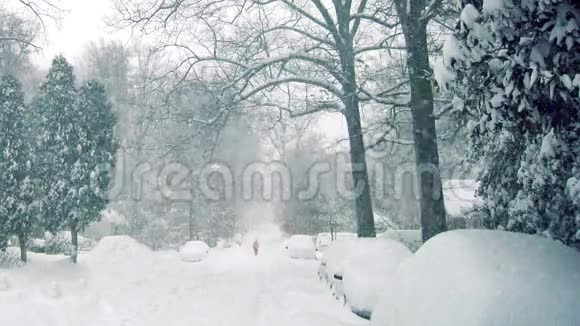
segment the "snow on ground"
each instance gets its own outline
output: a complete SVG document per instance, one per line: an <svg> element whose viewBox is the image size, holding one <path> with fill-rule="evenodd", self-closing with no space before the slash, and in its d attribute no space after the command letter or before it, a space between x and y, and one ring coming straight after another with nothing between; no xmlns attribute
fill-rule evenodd
<svg viewBox="0 0 580 326"><path fill-rule="evenodd" d="M424 326L545 326L549 325L568 326L580 326L580 312L577 305L580 300L580 253L555 241L536 236L499 231L479 230L460 230L443 233L429 240L413 256L402 263L373 311L372 326Z"/></svg>
<svg viewBox="0 0 580 326"><path fill-rule="evenodd" d="M317 262L312 260L293 260L287 257L281 240L262 240L259 257L254 257L249 246L243 247L237 245L227 249L213 249L207 259L197 264L182 262L177 251L152 252L131 239L109 240L90 253L80 255L80 265L71 265L67 257L30 254L30 264L20 269L0 270L0 280L8 285L0 293L0 325L55 326L81 325L118 326L238 325L245 326L276 325L326 326L367 325L368 323L353 315L333 299L316 277Z"/></svg>

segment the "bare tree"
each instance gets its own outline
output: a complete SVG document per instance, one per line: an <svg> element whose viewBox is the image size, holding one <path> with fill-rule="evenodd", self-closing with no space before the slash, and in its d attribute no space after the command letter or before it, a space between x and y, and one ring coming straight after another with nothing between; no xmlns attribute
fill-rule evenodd
<svg viewBox="0 0 580 326"><path fill-rule="evenodd" d="M8 0L8 8L13 9L14 10L8 14L27 22L32 28L34 30L43 29L46 33L46 21L51 20L57 22L61 20L63 11L59 6L59 0ZM0 44L4 42L8 42L20 44L21 47L29 47L39 51L42 48L35 42L36 36L31 38L29 33L25 34L18 33L13 30L0 29ZM3 18L8 12L0 14Z"/></svg>
<svg viewBox="0 0 580 326"><path fill-rule="evenodd" d="M259 99L260 104L288 111L291 116L300 116L316 112L333 110L344 113L348 127L351 161L353 165L352 179L359 193L355 200L359 236L370 237L375 235L374 220L370 193L360 112L361 103L370 102L399 106L406 105L393 96L399 95L397 88L381 90L371 82L356 79L365 59L371 52L402 49L396 42L397 17L383 10L383 1L332 1L312 0L192 1L157 1L117 1L119 16L116 21L118 26L132 27L147 35L159 37L156 41L178 58L172 73L181 73L182 80L204 77L219 78L229 80L221 91L233 90L239 103ZM294 99L310 100L310 106L293 105L289 107L275 99L285 84L293 84ZM305 86L316 89L315 101L305 98Z"/></svg>

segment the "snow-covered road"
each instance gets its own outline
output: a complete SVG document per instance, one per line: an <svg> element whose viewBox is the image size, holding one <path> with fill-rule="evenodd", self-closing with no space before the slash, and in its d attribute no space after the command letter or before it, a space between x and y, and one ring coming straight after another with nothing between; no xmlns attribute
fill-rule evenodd
<svg viewBox="0 0 580 326"><path fill-rule="evenodd" d="M55 326L81 325L166 326L190 325L203 326L237 325L246 326L297 325L301 326L352 325L367 325L366 321L359 319L333 299L316 275L317 261L289 260L280 240L262 244L262 249L258 257L254 257L249 247L238 247L212 251L208 259L200 263L182 263L175 252L153 253L132 248L118 248L122 253L81 256L81 263L78 267L68 263L64 257L52 257L33 255L33 262L22 270L0 271L0 281L8 284L7 289L0 291L0 325Z"/></svg>

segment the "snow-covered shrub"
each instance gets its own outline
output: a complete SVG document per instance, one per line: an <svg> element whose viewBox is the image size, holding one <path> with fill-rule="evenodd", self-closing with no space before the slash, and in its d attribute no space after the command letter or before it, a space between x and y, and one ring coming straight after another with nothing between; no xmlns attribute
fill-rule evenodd
<svg viewBox="0 0 580 326"><path fill-rule="evenodd" d="M377 237L382 238L394 240L401 242L403 244L413 252L417 251L423 243L421 230L390 230L383 233L377 235Z"/></svg>
<svg viewBox="0 0 580 326"><path fill-rule="evenodd" d="M580 325L580 311L577 306L580 301L580 253L555 241L536 236L496 230L457 230L440 234L427 242L413 256L401 263L376 305L372 318L371 326L391 326L395 325L416 326L422 325L443 326L491 326L496 325L525 326L541 326L550 325L569 326Z"/></svg>
<svg viewBox="0 0 580 326"><path fill-rule="evenodd" d="M205 242L201 241L188 241L185 245L181 247L179 251L180 257L182 261L191 262L198 262L204 260L209 254L209 246Z"/></svg>
<svg viewBox="0 0 580 326"><path fill-rule="evenodd" d="M9 268L21 266L23 264L21 260L20 259L20 253L18 249L13 247L9 247L4 249L0 250L0 268Z"/></svg>
<svg viewBox="0 0 580 326"><path fill-rule="evenodd" d="M450 84L455 95L454 104L458 114L469 119L468 126L471 134L470 149L472 160L484 161L479 192L489 215L485 224L490 227L543 235L560 240L566 244L580 248L580 239L577 235L580 228L580 207L567 189L567 183L580 175L580 72L577 67L580 54L580 8L571 0L485 0L467 1L460 1L462 13L457 32L447 40L443 50L442 68L449 72L445 81L438 80L441 87Z"/></svg>
<svg viewBox="0 0 580 326"><path fill-rule="evenodd" d="M412 256L412 252L404 245L400 242L388 239L374 239L358 239L357 244L358 251L345 260L342 284L343 293L352 311L358 315L369 319L376 304L381 290L387 287L392 281L392 276L402 261Z"/></svg>
<svg viewBox="0 0 580 326"><path fill-rule="evenodd" d="M289 240L287 245L288 247L288 253L291 258L300 259L316 259L316 249L314 240L312 236L304 235L293 235Z"/></svg>
<svg viewBox="0 0 580 326"><path fill-rule="evenodd" d="M61 231L63 232L58 232L54 234L46 231L45 238L45 253L53 255L60 254L70 254L72 246L70 232Z"/></svg>
<svg viewBox="0 0 580 326"><path fill-rule="evenodd" d="M61 231L54 234L49 232L45 232L45 243L44 247L45 253L54 255L59 254L63 254L67 255L71 253L72 247L72 237L70 231ZM78 236L78 242L79 250L84 251L89 251L93 249L97 244L96 240L80 236Z"/></svg>
<svg viewBox="0 0 580 326"><path fill-rule="evenodd" d="M26 246L28 250L29 251L37 253L43 253L45 252L46 240L44 239L33 238L28 240L27 241Z"/></svg>

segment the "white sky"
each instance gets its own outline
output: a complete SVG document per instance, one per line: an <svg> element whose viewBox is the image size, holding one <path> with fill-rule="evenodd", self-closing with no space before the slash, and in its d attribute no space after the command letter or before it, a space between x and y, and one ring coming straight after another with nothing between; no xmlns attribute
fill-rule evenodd
<svg viewBox="0 0 580 326"><path fill-rule="evenodd" d="M45 41L42 45L43 49L42 53L35 56L34 60L41 68L48 68L53 57L59 54L65 55L70 61L75 62L82 53L88 42L103 39L119 38L123 40L118 33L112 33L111 29L107 27L104 20L106 15L113 13L112 5L110 0L60 0L59 6L66 10L59 27L54 22L47 21L48 34Z"/></svg>

